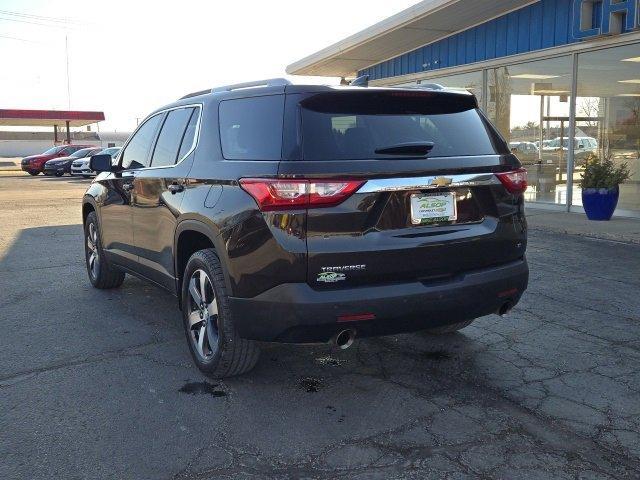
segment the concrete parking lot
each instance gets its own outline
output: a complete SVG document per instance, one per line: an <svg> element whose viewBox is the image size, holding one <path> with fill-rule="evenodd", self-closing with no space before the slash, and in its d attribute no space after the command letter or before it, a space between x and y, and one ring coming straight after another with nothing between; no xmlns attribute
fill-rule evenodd
<svg viewBox="0 0 640 480"><path fill-rule="evenodd" d="M101 292L90 287L83 262L80 198L89 180L19 176L0 176L0 479L90 478L95 479L347 478L624 479L640 478L640 245L534 230L530 231L530 287L519 306L507 317L487 316L457 334L436 338L418 334L363 340L342 353L325 346L266 345L256 370L245 376L222 381L206 380L191 363L175 298L130 276L120 289Z"/></svg>

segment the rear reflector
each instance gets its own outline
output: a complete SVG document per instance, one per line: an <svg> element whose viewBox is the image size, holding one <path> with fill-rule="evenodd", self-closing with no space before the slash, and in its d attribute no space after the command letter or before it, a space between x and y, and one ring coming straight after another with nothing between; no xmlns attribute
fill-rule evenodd
<svg viewBox="0 0 640 480"><path fill-rule="evenodd" d="M502 298L515 295L518 293L518 289L517 288L513 288L511 289L499 292L498 295L499 298Z"/></svg>
<svg viewBox="0 0 640 480"><path fill-rule="evenodd" d="M371 320L375 319L375 315L372 313L360 313L358 314L350 314L342 315L338 316L338 322L347 322L362 321Z"/></svg>
<svg viewBox="0 0 640 480"><path fill-rule="evenodd" d="M272 211L294 209L315 208L333 206L342 202L363 185L365 181L343 180L295 180L261 179L249 178L240 180L240 186L255 199L261 211Z"/></svg>
<svg viewBox="0 0 640 480"><path fill-rule="evenodd" d="M506 189L508 191L513 194L518 194L522 193L526 190L527 186L527 174L525 168L521 168L514 171L498 173L495 174L496 176L501 182Z"/></svg>

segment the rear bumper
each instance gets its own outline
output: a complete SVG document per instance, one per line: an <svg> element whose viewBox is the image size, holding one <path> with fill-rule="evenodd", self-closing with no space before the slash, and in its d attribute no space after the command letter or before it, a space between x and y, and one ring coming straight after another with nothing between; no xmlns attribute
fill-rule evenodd
<svg viewBox="0 0 640 480"><path fill-rule="evenodd" d="M518 302L528 283L528 266L525 259L495 267L472 271L455 277L445 282L435 283L412 282L354 288L342 290L316 291L305 283L287 284L280 285L253 298L229 298L235 327L242 338L265 341L307 343L329 341L334 334L343 329L354 328L359 336L372 336L414 331L463 321L498 312L507 302L512 306ZM375 319L363 321L338 321L339 316L373 314Z"/></svg>

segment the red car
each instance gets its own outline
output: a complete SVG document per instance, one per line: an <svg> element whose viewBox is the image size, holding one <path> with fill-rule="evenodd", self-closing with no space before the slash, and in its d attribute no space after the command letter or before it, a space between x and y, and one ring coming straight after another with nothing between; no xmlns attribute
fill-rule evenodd
<svg viewBox="0 0 640 480"><path fill-rule="evenodd" d="M94 147L94 145L65 145L61 146L53 147L41 154L29 156L22 159L21 164L21 169L27 172L31 175L37 175L42 172L43 172L45 163L49 160L59 157L65 157L70 155L78 150L90 147Z"/></svg>

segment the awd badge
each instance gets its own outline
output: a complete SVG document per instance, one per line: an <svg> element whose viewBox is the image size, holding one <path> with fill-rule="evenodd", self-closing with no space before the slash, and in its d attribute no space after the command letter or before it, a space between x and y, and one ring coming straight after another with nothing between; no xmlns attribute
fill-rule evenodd
<svg viewBox="0 0 640 480"><path fill-rule="evenodd" d="M318 282L330 283L334 283L346 280L346 275L342 273L335 272L329 271L325 271L318 274L317 279Z"/></svg>

